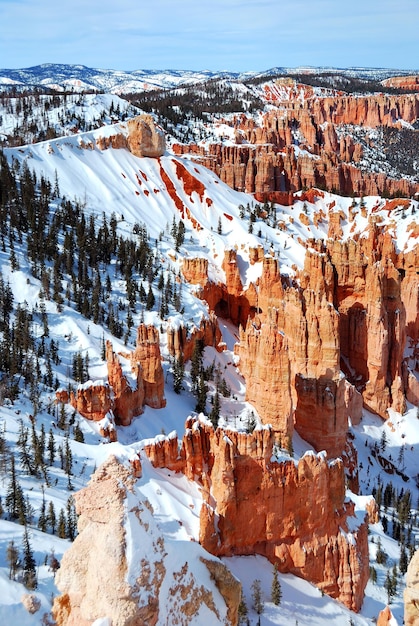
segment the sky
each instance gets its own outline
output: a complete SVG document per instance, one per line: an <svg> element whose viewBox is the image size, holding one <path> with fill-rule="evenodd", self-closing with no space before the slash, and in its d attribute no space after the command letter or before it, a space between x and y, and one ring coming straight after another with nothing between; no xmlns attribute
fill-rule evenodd
<svg viewBox="0 0 419 626"><path fill-rule="evenodd" d="M143 69L171 69L249 71L262 71L273 67L322 66L347 67L380 67L402 69L414 69L419 67L417 32L419 24L419 0L265 0L117 0L0 0L0 67L9 69L28 67L44 63L80 64L95 68L128 70Z"/></svg>

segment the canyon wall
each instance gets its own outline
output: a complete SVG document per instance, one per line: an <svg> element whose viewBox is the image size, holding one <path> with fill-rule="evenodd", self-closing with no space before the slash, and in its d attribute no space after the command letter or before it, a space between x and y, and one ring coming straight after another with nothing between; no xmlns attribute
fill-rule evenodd
<svg viewBox="0 0 419 626"><path fill-rule="evenodd" d="M276 448L274 431L266 427L247 434L219 429L215 431L211 425L190 418L186 424L186 430L180 446L176 437L160 439L145 446L145 451L155 467L164 467L183 472L189 479L198 481L202 486L204 501L200 517L200 543L211 553L220 556L258 554L265 556L283 572L291 572L312 582L331 596L340 600L353 610L359 610L368 578L367 513L355 517L353 503L346 499L343 463L340 459L329 463L325 454L306 453L298 462L284 456L278 460L274 456Z"/></svg>
<svg viewBox="0 0 419 626"><path fill-rule="evenodd" d="M178 154L190 154L199 162L215 172L223 181L236 190L255 194L259 201L270 200L285 203L287 192L294 192L304 188L317 187L335 191L343 195L382 195L412 197L419 189L419 184L402 177L396 179L363 166L361 171L360 162L363 156L363 147L351 135L347 125L368 128L376 128L382 126L400 128L404 123L413 124L419 117L419 94L355 96L308 97L302 100L300 90L287 100L282 99L284 94L269 99L278 107L263 114L257 121L243 114L222 121L234 128L236 145L211 144L207 146L175 144L174 151Z"/></svg>
<svg viewBox="0 0 419 626"><path fill-rule="evenodd" d="M211 309L239 324L239 342L234 346L240 370L246 380L246 399L255 406L264 424L271 424L283 443L295 430L318 450L325 449L330 456L339 456L345 448L348 420L355 424L361 419L362 405L386 419L390 407L403 414L407 399L414 402L419 394L419 386L413 371L418 364L419 283L417 245L405 252L397 251L391 234L371 216L364 235L342 240L340 221L347 218L334 209L337 220L329 220L329 232L335 233L324 242L311 240L306 242L304 269L296 273L296 280L281 276L279 261L268 254L262 258L262 273L257 282L244 291L237 268L237 252L226 251L223 263L226 277L225 283L215 285L208 280L207 265L199 259L189 259L183 269L184 277L200 284L198 294L207 301ZM385 205L390 212L407 201L394 199ZM416 359L405 360L405 345L411 346Z"/></svg>

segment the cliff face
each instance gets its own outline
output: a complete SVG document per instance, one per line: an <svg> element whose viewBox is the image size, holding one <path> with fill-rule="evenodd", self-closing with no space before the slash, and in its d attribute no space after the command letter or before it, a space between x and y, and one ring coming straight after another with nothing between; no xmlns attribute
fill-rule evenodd
<svg viewBox="0 0 419 626"><path fill-rule="evenodd" d="M332 264L325 253L312 250L306 254L305 267L300 277L300 285L282 284L278 263L275 259L266 259L258 286L258 317L241 330L236 352L240 359L239 366L246 379L246 397L257 409L264 423L270 423L284 438L292 435L294 422L299 433L319 450L324 449L332 456L340 455L345 443L349 409L345 389L345 383L340 374L339 316L333 305L334 280Z"/></svg>
<svg viewBox="0 0 419 626"><path fill-rule="evenodd" d="M374 128L381 126L388 127L398 127L405 122L412 124L419 118L419 94L410 94L397 96L381 95L357 97L339 95L319 97L307 92L307 86L301 86L284 94L283 90L271 90L268 99L278 107L264 114L258 122L244 115L236 115L233 120L223 120L234 127L237 145L227 146L212 143L208 147L177 144L175 148L177 154L192 153L202 164L216 172L225 183L237 190L256 194L261 199L275 199L275 194L296 191L305 187L318 187L338 190L343 195L394 195L411 196L419 190L419 185L408 181L405 177L398 179L390 178L383 173L361 171L358 166L363 154L363 149L345 129L346 125ZM299 150L295 150L296 130L298 135ZM301 99L304 90L305 99Z"/></svg>
<svg viewBox="0 0 419 626"><path fill-rule="evenodd" d="M251 435L218 429L214 432L210 425L188 420L180 451L176 437L147 445L145 450L154 466L174 469L201 483L205 500L200 514L200 543L214 555L261 554L277 564L280 571L294 573L316 584L327 593L343 602L353 610L359 610L368 576L367 518L356 521L352 503L345 501L345 485L343 464L340 460L329 463L324 455L307 454L297 463L292 460L275 461L273 456L275 437L274 432L268 428L257 430ZM348 541L349 525L354 541Z"/></svg>
<svg viewBox="0 0 419 626"><path fill-rule="evenodd" d="M57 626L89 626L104 616L115 626L154 625L167 622L168 615L171 623L192 623L204 606L213 622L236 626L242 586L220 561L212 558L195 543L196 559L202 568L199 579L194 572L194 564L188 562L178 542L166 541L155 523L151 504L135 490L136 483L130 471L120 464L114 457L110 457L95 473L88 487L75 494L79 534L63 558L55 580L61 595L54 599L53 613ZM221 596L224 607L214 601L217 591ZM134 541L135 545L134 555L129 554Z"/></svg>
<svg viewBox="0 0 419 626"><path fill-rule="evenodd" d="M106 345L106 355L108 374L108 383L101 381L87 383L79 386L76 391L69 396L66 392L57 391L57 402L71 402L72 406L84 417L90 420L99 421L103 419L109 414L113 415L118 423L122 425L129 425L134 417L142 414L145 404L154 408L163 408L166 403L164 396L164 378L160 352L159 333L155 327L142 324L138 327L136 348L132 353L118 356L113 350L112 344L108 341ZM121 363L122 358L129 364L130 376L124 373Z"/></svg>

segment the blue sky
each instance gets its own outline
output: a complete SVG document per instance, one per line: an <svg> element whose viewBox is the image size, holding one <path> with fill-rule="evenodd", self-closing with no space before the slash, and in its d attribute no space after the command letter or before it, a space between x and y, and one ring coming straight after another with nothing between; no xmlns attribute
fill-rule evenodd
<svg viewBox="0 0 419 626"><path fill-rule="evenodd" d="M419 49L417 38L419 23L419 0L263 0L71 0L0 0L0 68L20 68L45 63L76 63L98 68L131 70L136 69L200 69L240 71L268 69L277 66L297 67L302 65L346 67L353 66L414 69L419 67Z"/></svg>

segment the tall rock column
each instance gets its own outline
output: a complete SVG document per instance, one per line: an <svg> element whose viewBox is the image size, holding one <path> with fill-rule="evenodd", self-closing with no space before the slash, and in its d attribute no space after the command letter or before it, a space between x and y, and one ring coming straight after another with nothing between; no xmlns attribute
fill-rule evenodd
<svg viewBox="0 0 419 626"><path fill-rule="evenodd" d="M164 395L164 375L161 360L159 330L152 325L148 325L142 324L138 327L136 348L131 356L131 362L134 369L138 363L141 366L144 389L144 403L150 407L158 409L163 407L167 404Z"/></svg>

